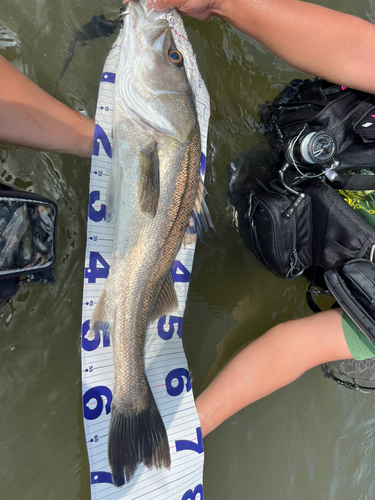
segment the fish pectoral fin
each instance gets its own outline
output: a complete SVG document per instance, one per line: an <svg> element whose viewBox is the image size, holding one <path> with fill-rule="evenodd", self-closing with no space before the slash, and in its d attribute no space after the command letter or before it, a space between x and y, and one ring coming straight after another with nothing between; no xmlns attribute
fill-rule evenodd
<svg viewBox="0 0 375 500"><path fill-rule="evenodd" d="M159 160L157 144L155 141L140 150L140 167L139 190L139 201L141 210L148 213L153 217L155 217L157 210L159 201L160 189Z"/></svg>
<svg viewBox="0 0 375 500"><path fill-rule="evenodd" d="M160 317L177 308L178 302L171 273L170 272L163 285L156 303L153 315L152 314L151 322Z"/></svg>
<svg viewBox="0 0 375 500"><path fill-rule="evenodd" d="M108 222L115 222L116 218L116 214L119 210L119 205L121 202L121 188L123 181L123 172L122 168L118 166L115 162L112 162L111 170L106 190L105 206L106 204L105 221Z"/></svg>

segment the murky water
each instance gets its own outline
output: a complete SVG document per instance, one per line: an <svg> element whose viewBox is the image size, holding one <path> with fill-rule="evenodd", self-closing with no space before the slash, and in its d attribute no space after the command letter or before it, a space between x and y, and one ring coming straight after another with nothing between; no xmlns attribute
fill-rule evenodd
<svg viewBox="0 0 375 500"><path fill-rule="evenodd" d="M57 277L54 286L25 285L0 312L0 498L15 500L89 500L89 477L81 409L79 348L89 160L3 146L0 150L0 181L52 198L59 206ZM194 392L198 394L237 350L276 323L308 313L304 298L305 283L302 279L291 283L276 278L262 268L243 246L231 224L231 214L226 201L226 166L231 159L264 141L256 121L259 105L275 96L289 80L303 75L280 61L255 42L216 19L201 23L186 18L188 35L197 53L198 64L212 98L212 114L209 139L207 186L210 194L209 205L217 231L202 244L198 244L183 329L183 337L193 379ZM375 497L374 396L349 391L324 378L318 367L287 387L247 408L226 422L205 440L205 500L281 499L288 500L366 500ZM102 65L113 39L96 40L76 49L75 57L59 86L55 86L74 29L86 23L93 15L102 13L113 20L121 4L111 1L1 0L0 21L15 33L13 44L0 33L0 53L46 90L67 104L93 117ZM375 5L373 1L328 0L323 4L375 22Z"/></svg>

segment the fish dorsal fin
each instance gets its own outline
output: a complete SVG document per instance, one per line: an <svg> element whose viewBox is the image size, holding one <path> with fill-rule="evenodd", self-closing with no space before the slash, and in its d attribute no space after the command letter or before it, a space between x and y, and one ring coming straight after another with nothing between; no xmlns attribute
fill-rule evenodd
<svg viewBox="0 0 375 500"><path fill-rule="evenodd" d="M159 200L160 191L159 172L159 160L156 141L155 141L140 150L140 167L139 190L139 201L141 210L148 213L153 217L155 217L157 211Z"/></svg>
<svg viewBox="0 0 375 500"><path fill-rule="evenodd" d="M151 322L160 317L177 308L178 302L171 273L169 273L163 285L155 306L154 312L151 319Z"/></svg>

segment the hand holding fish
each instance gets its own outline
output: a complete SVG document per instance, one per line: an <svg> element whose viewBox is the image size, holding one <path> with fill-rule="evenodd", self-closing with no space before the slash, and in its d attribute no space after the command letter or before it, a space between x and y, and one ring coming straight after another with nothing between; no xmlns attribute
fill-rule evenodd
<svg viewBox="0 0 375 500"><path fill-rule="evenodd" d="M319 76L329 81L375 94L375 81L373 75L373 68L375 64L375 26L371 23L359 18L300 0L265 0L261 2L257 0L148 0L148 9L163 10L176 7L184 14L203 20L213 15L221 18L241 31L255 39L280 58L292 66L307 73Z"/></svg>
<svg viewBox="0 0 375 500"><path fill-rule="evenodd" d="M154 9L158 11L165 10L171 8L176 8L182 13L190 16L200 20L204 20L213 15L213 2L207 2L199 0L148 0L147 5L148 10Z"/></svg>

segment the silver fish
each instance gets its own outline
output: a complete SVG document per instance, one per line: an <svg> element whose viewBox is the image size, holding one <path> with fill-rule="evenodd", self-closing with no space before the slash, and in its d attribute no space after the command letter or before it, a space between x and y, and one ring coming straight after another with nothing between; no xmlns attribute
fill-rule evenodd
<svg viewBox="0 0 375 500"><path fill-rule="evenodd" d="M177 299L170 270L180 246L194 206L201 207L202 191L198 197L201 148L200 133L193 94L184 69L182 54L177 50L167 21L151 19L142 4L130 0L128 14L124 18L124 33L119 65L116 78L112 172L107 191L107 219L115 222L115 242L110 273L91 320L91 329L96 331L102 321L109 322L114 355L115 385L112 403L108 447L108 455L114 485L121 486L130 480L141 463L150 468L170 468L171 461L166 429L149 386L144 369L144 344L147 327L152 321L177 307Z"/></svg>

